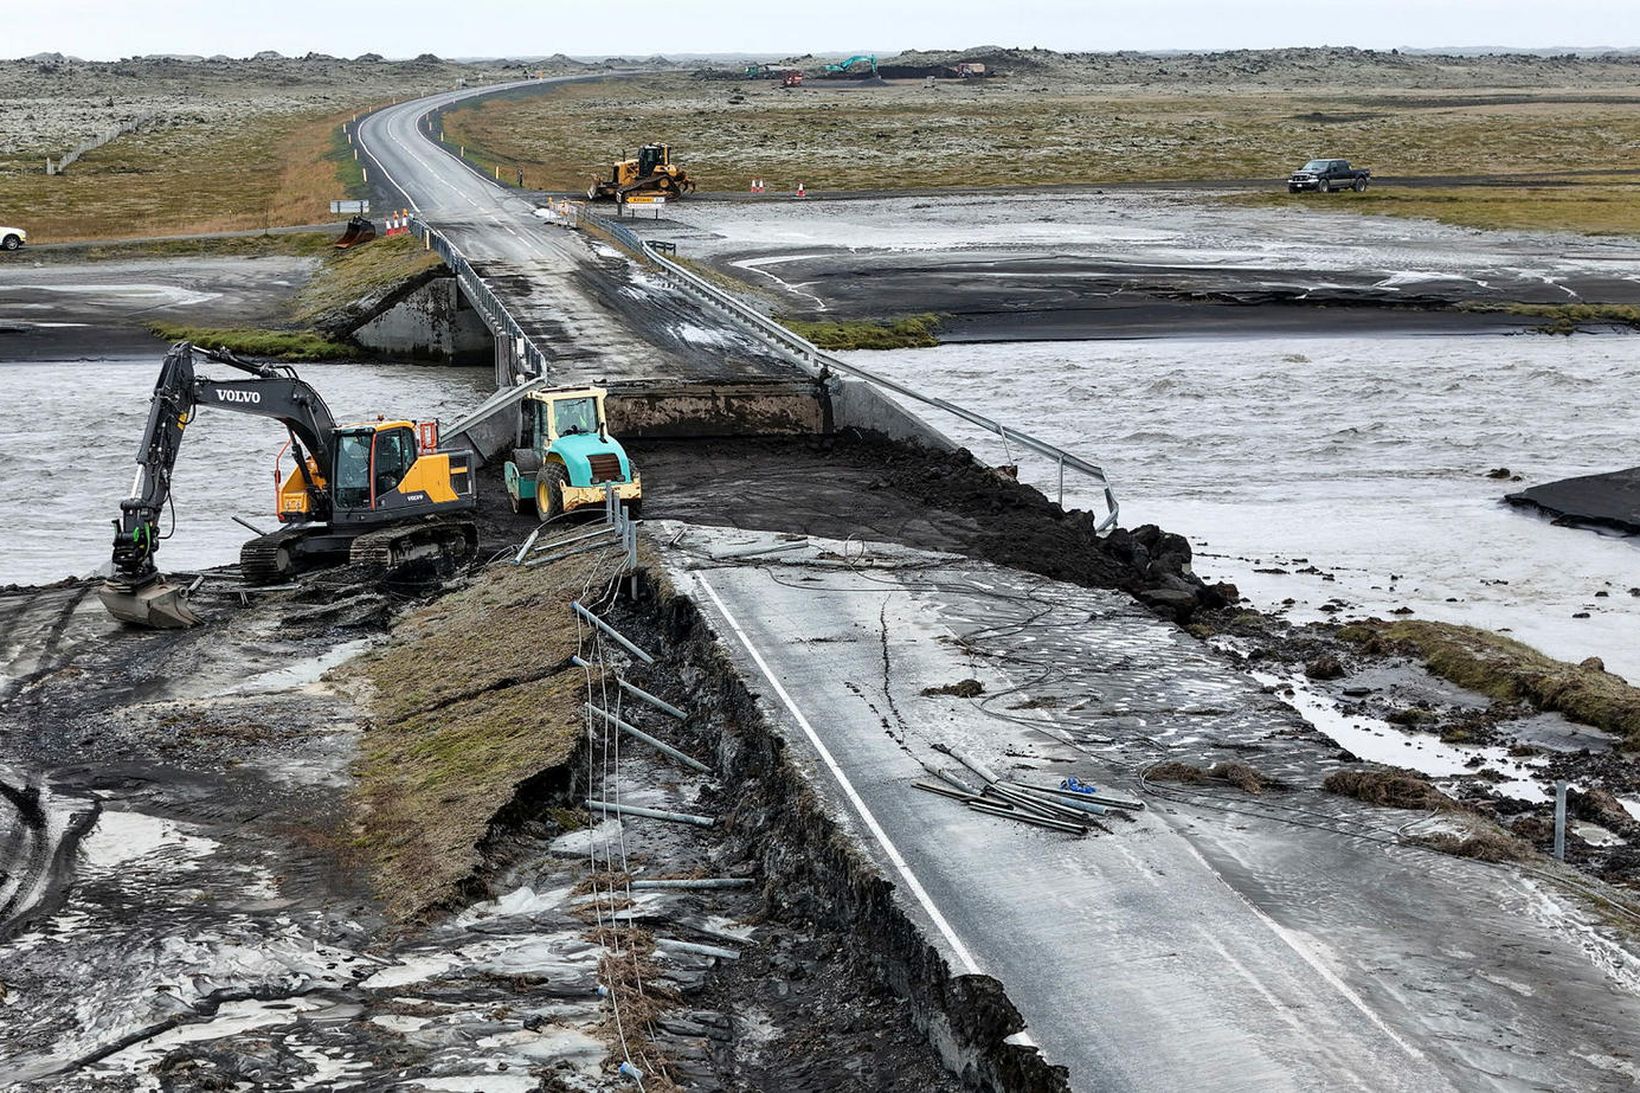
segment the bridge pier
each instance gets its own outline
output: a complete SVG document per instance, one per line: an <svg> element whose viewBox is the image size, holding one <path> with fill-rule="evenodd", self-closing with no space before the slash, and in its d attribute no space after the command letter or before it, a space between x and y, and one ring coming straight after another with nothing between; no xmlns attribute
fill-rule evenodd
<svg viewBox="0 0 1640 1093"><path fill-rule="evenodd" d="M395 305L361 325L352 335L361 346L384 353L457 363L480 363L491 353L492 335L479 313L464 299L454 276L437 277L414 289Z"/></svg>
<svg viewBox="0 0 1640 1093"><path fill-rule="evenodd" d="M497 332L493 336L494 345L493 358L494 373L496 388L501 390L514 385L517 375L518 354L515 340L510 334Z"/></svg>

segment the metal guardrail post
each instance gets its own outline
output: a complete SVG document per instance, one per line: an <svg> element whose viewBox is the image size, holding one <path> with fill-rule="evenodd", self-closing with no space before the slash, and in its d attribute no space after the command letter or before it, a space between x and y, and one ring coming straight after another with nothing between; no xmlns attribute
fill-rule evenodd
<svg viewBox="0 0 1640 1093"><path fill-rule="evenodd" d="M617 676L616 681L618 686L629 695L652 706L678 720L686 720L687 714L681 709L663 700L647 691L632 684L623 678Z"/></svg>
<svg viewBox="0 0 1640 1093"><path fill-rule="evenodd" d="M577 601L572 601L571 606L574 612L592 624L630 653L646 664L654 664L654 658Z"/></svg>
<svg viewBox="0 0 1640 1093"><path fill-rule="evenodd" d="M689 768L701 773L711 773L711 768L706 764L675 747L647 733L610 712L589 702L584 704L587 711L601 718L620 731L640 741Z"/></svg>
<svg viewBox="0 0 1640 1093"><path fill-rule="evenodd" d="M1556 782L1554 804L1553 856L1558 860L1565 861L1565 843L1567 812L1567 801L1568 781L1561 780Z"/></svg>

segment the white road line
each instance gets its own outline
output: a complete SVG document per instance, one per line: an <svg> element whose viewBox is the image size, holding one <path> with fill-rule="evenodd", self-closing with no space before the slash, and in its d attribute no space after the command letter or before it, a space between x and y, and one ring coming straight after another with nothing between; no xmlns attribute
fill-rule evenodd
<svg viewBox="0 0 1640 1093"><path fill-rule="evenodd" d="M1374 1009L1335 973L1312 951L1311 944L1301 936L1283 926L1234 887L1202 854L1188 837L1181 837L1182 844L1193 857L1251 911L1253 915L1385 1036L1410 1057L1419 1061L1426 1061L1425 1054L1394 1031Z"/></svg>
<svg viewBox="0 0 1640 1093"><path fill-rule="evenodd" d="M934 903L903 857L869 809L845 773L821 740L812 725L795 703L716 591L702 574L696 572L695 579L710 598L803 732L846 796L921 906L951 947L968 974L980 974L980 969L966 946Z"/></svg>

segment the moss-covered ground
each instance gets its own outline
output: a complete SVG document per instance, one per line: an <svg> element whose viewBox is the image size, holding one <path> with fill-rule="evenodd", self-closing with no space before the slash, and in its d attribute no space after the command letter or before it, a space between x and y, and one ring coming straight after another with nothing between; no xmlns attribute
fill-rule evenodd
<svg viewBox="0 0 1640 1093"><path fill-rule="evenodd" d="M1623 737L1629 747L1640 747L1640 689L1592 662L1577 664L1555 659L1508 637L1473 627L1433 621L1386 622L1370 620L1341 628L1339 637L1363 643L1377 643L1378 648L1399 649L1421 660L1430 671L1461 686L1503 702L1527 702L1538 709L1559 712L1570 719Z"/></svg>
<svg viewBox="0 0 1640 1093"><path fill-rule="evenodd" d="M783 324L794 332L825 350L924 348L937 345L938 316L930 313L883 320L816 321L784 319Z"/></svg>
<svg viewBox="0 0 1640 1093"><path fill-rule="evenodd" d="M599 582L601 560L588 554L537 568L496 566L404 620L387 646L345 669L346 678L361 683L369 717L356 770L356 845L370 868L379 895L394 915L406 920L450 902L481 863L481 845L495 816L513 802L522 784L571 761L583 732L584 675L568 661L577 648L577 629L569 604Z"/></svg>
<svg viewBox="0 0 1640 1093"><path fill-rule="evenodd" d="M288 322L272 328L209 328L162 322L149 324L150 331L171 342L183 340L211 348L224 346L239 354L296 362L359 357L360 349L330 332L347 325L340 321L363 300L383 297L441 265L441 260L410 235L379 239L342 252L326 245L320 266L294 300ZM272 236L281 240L296 237Z"/></svg>

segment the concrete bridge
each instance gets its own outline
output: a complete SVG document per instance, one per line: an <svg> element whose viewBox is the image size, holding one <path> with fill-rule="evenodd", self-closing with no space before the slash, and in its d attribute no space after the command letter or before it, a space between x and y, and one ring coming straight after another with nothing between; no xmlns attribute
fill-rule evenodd
<svg viewBox="0 0 1640 1093"><path fill-rule="evenodd" d="M687 297L659 281L636 280L623 253L539 218L535 203L499 185L442 148L427 131L432 113L468 98L542 83L528 83L458 90L386 108L359 121L355 136L379 182L395 191L415 216L416 229L455 271L464 300L477 312L494 339L498 396L446 431L449 439L464 438L486 458L510 446L518 415L511 409L525 391L553 384L599 383L610 387L612 424L626 436L822 433L834 427L823 385L782 355L732 325L706 319Z"/></svg>
<svg viewBox="0 0 1640 1093"><path fill-rule="evenodd" d="M612 428L627 437L812 435L854 430L939 448L952 446L941 433L901 407L909 400L992 431L1009 457L1022 448L1056 466L1061 500L1066 472L1091 479L1104 495L1101 531L1114 526L1120 509L1102 467L999 422L884 379L824 352L661 254L619 224L578 205L565 222L544 220L536 203L499 184L434 140L433 119L443 110L468 99L589 78L567 77L451 91L378 110L357 123L356 138L382 183L396 191L414 214L415 229L454 271L461 292L494 338L497 395L445 431L448 440L464 440L484 459L510 448L518 427L514 406L524 393L545 386L591 382L609 386ZM636 277L629 258L638 258L650 276Z"/></svg>

